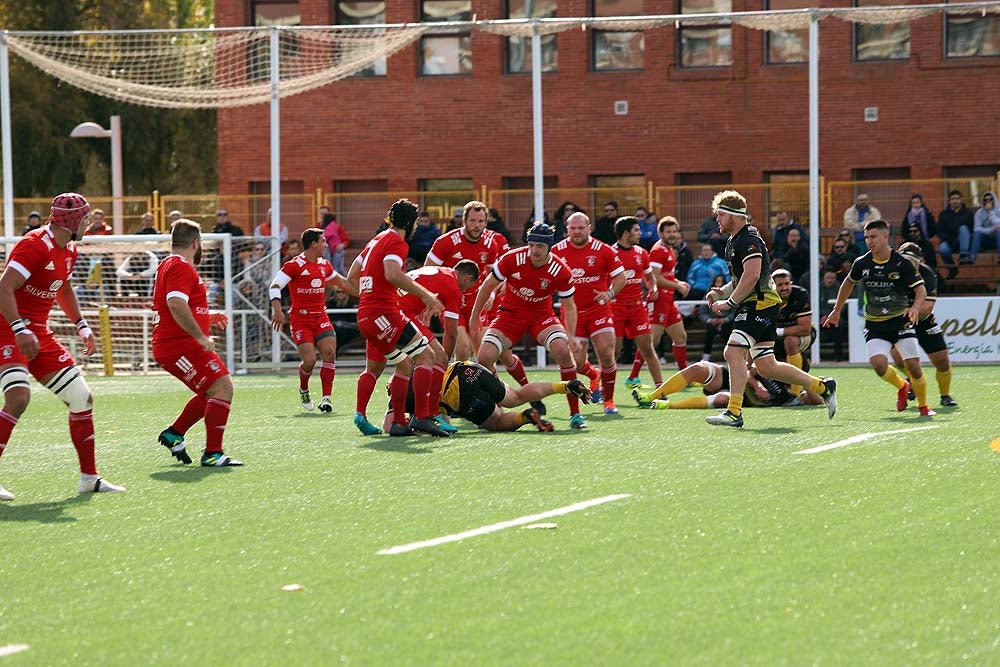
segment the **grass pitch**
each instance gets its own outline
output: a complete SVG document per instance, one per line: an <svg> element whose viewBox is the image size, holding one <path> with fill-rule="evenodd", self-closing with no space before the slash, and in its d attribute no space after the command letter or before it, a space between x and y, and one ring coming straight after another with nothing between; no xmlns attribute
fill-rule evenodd
<svg viewBox="0 0 1000 667"><path fill-rule="evenodd" d="M832 423L823 408L748 409L743 431L705 425L709 411L640 411L619 385L620 417L604 417L595 406L584 407L591 429L570 432L564 398L547 398L556 433L487 434L458 419L461 432L451 439L362 437L353 426L354 376L342 369L335 386L334 415L300 412L295 376L238 376L226 452L248 464L239 470L179 466L155 440L188 396L172 377L89 378L95 396L99 467L109 480L129 487L127 495L77 496L78 474L62 405L39 389L0 462L0 482L19 497L0 506L0 647L26 643L30 649L0 659L8 665L233 665L408 664L605 665L1000 664L998 525L1000 454L989 446L999 434L1000 377L995 367L956 368L952 393L962 406L930 420L895 411L895 392L867 369L837 369L841 407ZM396 555L377 555L380 550L466 531L615 494L629 497L544 520L559 525L549 530L508 529ZM882 436L813 454L795 453L865 434L930 425L939 428ZM200 455L205 433L199 424L189 435L189 452ZM381 386L372 402L373 422L383 403ZM937 405L933 372L928 387Z"/></svg>

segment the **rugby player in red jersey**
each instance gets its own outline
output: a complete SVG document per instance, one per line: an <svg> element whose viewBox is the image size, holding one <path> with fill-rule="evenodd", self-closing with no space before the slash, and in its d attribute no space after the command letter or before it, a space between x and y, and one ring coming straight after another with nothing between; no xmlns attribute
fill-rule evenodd
<svg viewBox="0 0 1000 667"><path fill-rule="evenodd" d="M309 382L317 361L317 350L320 358L320 373L322 397L318 407L321 412L332 413L331 395L336 371L336 332L326 311L326 296L333 286L337 286L349 294L357 296L357 290L342 276L335 271L332 265L324 256L326 244L322 229L311 228L304 230L300 236L303 252L284 263L272 281L269 290L272 312L272 328L279 332L287 321L281 306L281 291L287 285L291 302L290 309L291 334L300 355L299 378L300 402L305 409L311 411L314 407L309 390Z"/></svg>
<svg viewBox="0 0 1000 667"><path fill-rule="evenodd" d="M564 260L571 270L571 282L576 289L573 297L577 307L577 320L574 335L579 345L574 355L577 371L589 375L590 365L587 359L587 340L592 342L600 367L600 390L592 382L591 389L593 402L602 401L605 414L619 414L614 402L614 391L617 370L615 360L615 329L611 301L626 286L626 272L615 250L610 246L591 236L592 225L588 216L581 212L575 212L566 220L568 237L554 245L551 252ZM578 400L569 397L571 421L579 414Z"/></svg>
<svg viewBox="0 0 1000 667"><path fill-rule="evenodd" d="M415 430L441 437L451 435L439 427L433 418L437 413L441 384L434 382L435 353L427 338L413 322L400 311L398 290L417 295L431 314L438 315L444 310L441 301L407 275L403 269L408 250L406 239L412 235L418 211L413 203L403 199L392 204L386 219L390 227L372 238L350 273L358 275L359 295L358 326L367 343L367 357L378 362L381 356L396 367L389 386L394 419L389 434L393 436L411 435ZM406 421L406 399L411 377L411 370L415 402L414 417ZM355 416L355 424L363 431L378 432L359 411ZM362 377L359 381L359 397L362 391ZM359 423L359 414L364 422Z"/></svg>
<svg viewBox="0 0 1000 667"><path fill-rule="evenodd" d="M153 332L152 349L154 358L161 367L176 377L194 393L173 423L158 436L159 443L168 448L173 456L186 465L192 461L186 450L185 434L196 423L204 417L206 433L206 447L201 459L201 466L231 467L244 465L223 452L223 436L229 417L233 395L233 385L227 368L215 349L215 341L208 335L211 325L222 327L228 326L228 318L222 313L211 313L208 307L206 288L196 269L202 258L201 227L195 222L181 217L171 225L171 254L159 264L153 292L153 308L156 316Z"/></svg>
<svg viewBox="0 0 1000 667"><path fill-rule="evenodd" d="M573 354L578 345L575 337L569 339L566 330L576 331L577 310L573 299L574 288L571 282L571 271L564 261L551 253L550 249L554 242L554 230L544 222L537 222L529 230L527 236L528 246L508 251L497 262L479 290L470 319L470 334L476 335L481 325L479 319L487 302L502 283L506 283L498 308L498 312L483 335L477 358L479 363L494 372L498 356L527 333L539 344L546 347L559 365L562 381L575 380L576 370ZM554 314L552 298L556 293L560 297L565 324ZM586 422L580 417L570 427L586 429Z"/></svg>
<svg viewBox="0 0 1000 667"><path fill-rule="evenodd" d="M679 293L682 298L687 296L690 290L689 284L677 278L675 274L677 259L670 241L679 235L678 223L673 217L665 216L660 220L658 227L660 238L649 251L649 261L658 290L658 297L650 303L650 313L652 344L655 351L664 332L668 334L672 342L673 357L679 369L683 370L687 365L687 336L682 316L675 302L675 293ZM644 360L639 350L637 350L632 369L625 387L638 388L642 383L638 378Z"/></svg>
<svg viewBox="0 0 1000 667"><path fill-rule="evenodd" d="M90 210L88 200L76 193L64 193L53 198L47 224L26 234L11 251L0 279L0 388L4 395L4 404L0 414L0 456L8 443L13 430L31 399L28 372L68 406L70 435L79 460L81 475L78 489L80 493L97 492L125 492L125 488L103 480L96 469L92 395L72 356L56 338L48 325L49 314L55 301L70 320L75 322L84 346L84 355L93 354L96 342L93 332L83 317L70 280L77 255L74 241ZM12 501L15 496L0 485L0 500Z"/></svg>
<svg viewBox="0 0 1000 667"><path fill-rule="evenodd" d="M662 383L662 372L652 342L649 315L641 286L646 283L647 292L646 301L657 302L658 289L653 277L648 254L638 243L640 235L638 220L630 215L616 219L615 230L618 240L614 245L627 275L626 285L616 297L612 307L616 331L616 358L620 354L625 335L635 342L637 351L645 360L657 386Z"/></svg>

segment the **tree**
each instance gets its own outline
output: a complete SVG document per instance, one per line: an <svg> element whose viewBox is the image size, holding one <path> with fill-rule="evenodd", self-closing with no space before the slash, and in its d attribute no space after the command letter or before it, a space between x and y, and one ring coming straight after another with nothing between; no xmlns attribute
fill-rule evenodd
<svg viewBox="0 0 1000 667"><path fill-rule="evenodd" d="M122 116L123 138L124 189L126 195L145 195L156 189L163 192L208 193L217 190L216 110L177 110L138 106L88 93L50 76L14 56L10 60L14 188L16 197L46 197L57 191L74 190L86 181L97 184L89 194L110 195L110 180L88 174L88 165L98 165L102 171L110 171L110 145L106 140L77 140L68 136L74 125L91 119L107 126L111 115ZM0 24L11 30L140 29L209 27L213 19L214 7L211 0L99 0L67 2L44 0L20 0L0 4Z"/></svg>

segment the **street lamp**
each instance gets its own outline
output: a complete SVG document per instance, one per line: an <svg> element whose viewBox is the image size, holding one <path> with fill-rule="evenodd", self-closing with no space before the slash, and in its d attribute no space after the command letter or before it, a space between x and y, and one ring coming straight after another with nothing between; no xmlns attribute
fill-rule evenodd
<svg viewBox="0 0 1000 667"><path fill-rule="evenodd" d="M123 234L123 202L121 132L121 120L119 115L113 115L110 119L110 130L105 130L100 124L93 122L85 122L74 127L70 134L70 138L110 138L112 151L111 160L113 209L112 213L114 234Z"/></svg>

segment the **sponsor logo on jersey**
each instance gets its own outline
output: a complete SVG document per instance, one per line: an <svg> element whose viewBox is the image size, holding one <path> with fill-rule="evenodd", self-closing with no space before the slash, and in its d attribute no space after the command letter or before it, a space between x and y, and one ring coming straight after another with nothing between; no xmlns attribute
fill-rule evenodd
<svg viewBox="0 0 1000 667"><path fill-rule="evenodd" d="M587 265L591 267L595 266L596 262L596 257L592 256L588 256L586 259L587 263Z"/></svg>
<svg viewBox="0 0 1000 667"><path fill-rule="evenodd" d="M55 280L50 284L49 290L53 292L57 292L63 284L63 280Z"/></svg>
<svg viewBox="0 0 1000 667"><path fill-rule="evenodd" d="M44 270L54 271L55 269L54 262L50 260L46 266L45 265Z"/></svg>
<svg viewBox="0 0 1000 667"><path fill-rule="evenodd" d="M310 283L313 288L317 288L322 287L323 282L321 278L314 278Z"/></svg>
<svg viewBox="0 0 1000 667"><path fill-rule="evenodd" d="M307 269L303 269L301 273L302 276L307 276L312 275L308 272L310 271L306 268Z"/></svg>
<svg viewBox="0 0 1000 667"><path fill-rule="evenodd" d="M542 279L540 284L542 289L546 289L550 286L550 281L547 279Z"/></svg>
<svg viewBox="0 0 1000 667"><path fill-rule="evenodd" d="M0 351L0 355L4 359L11 359L14 354L14 346L10 345L5 345Z"/></svg>
<svg viewBox="0 0 1000 667"><path fill-rule="evenodd" d="M63 363L71 360L71 354L67 351L61 354L58 359L59 363Z"/></svg>

